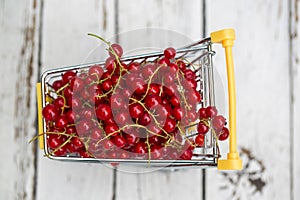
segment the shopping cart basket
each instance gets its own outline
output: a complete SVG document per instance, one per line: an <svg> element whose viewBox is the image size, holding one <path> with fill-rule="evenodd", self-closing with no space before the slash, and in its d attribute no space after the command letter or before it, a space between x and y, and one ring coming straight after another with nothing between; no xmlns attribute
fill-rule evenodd
<svg viewBox="0 0 300 200"><path fill-rule="evenodd" d="M211 129L205 134L203 144L201 145L194 145L193 141L198 134L197 127L199 121L198 117L186 122L183 126L176 124L177 136L167 132L163 127L158 125L158 132L150 131L150 128L141 127L138 121L131 120L132 127L139 130L143 129L139 143L145 143L143 153L143 147L141 153L136 156L132 146L125 147L121 145L118 149L115 143L110 140L117 135L105 129L101 120L97 119L96 108L100 102L85 103L82 96L90 94L80 93L79 97L82 108L86 107L94 112L87 114L101 133L91 136L88 123L82 124L83 122L75 119L70 129L71 133L66 132L66 127L61 129L55 128L53 124L57 124L60 122L53 122L44 118L43 111L46 106L54 104L55 99L58 105L60 103L57 99L63 100L63 109L71 110L73 115L78 102L73 99L69 106L65 106L67 100L62 93L69 85L63 86L55 91L53 84L59 80L65 72L72 72L84 78L93 66L99 66L103 68L103 72L105 72L105 62L99 62L79 65L49 70L43 73L40 81L37 85L38 121L39 144L40 148L44 150L46 156L55 160L85 162L112 163L131 164L149 167L204 167L217 166L221 170L237 170L242 168L242 164L236 146L236 103L232 49L235 36L234 30L230 29L223 30L211 33L211 36L193 44L177 49L175 59L183 61L187 69L192 70L195 76L196 83L195 90L200 92L201 97L201 101L196 103L195 111L201 108L212 107L216 106L215 105L213 66L213 57L215 53L212 49L213 43L221 43L225 49L228 85L229 113L229 128L230 132L229 141L229 152L226 160L221 160L216 132ZM170 83L166 84L166 80L163 73L159 70L163 68L163 63L160 65L156 63L164 56L164 52L154 52L149 54L138 55L122 58L118 61L120 65L124 64L128 66L133 63L155 64L156 68L155 75L150 75L145 83L148 93L151 80L152 82L155 78L159 81L152 84L165 84L159 88L168 89ZM111 99L114 95L113 92L122 94L126 92L126 85L136 80L130 77L125 80L122 78L114 80L118 88L118 93L117 89L107 88L108 92L99 94L94 97ZM158 156L151 151L153 146L149 139L157 140L157 137L151 136L159 136L158 139L163 140L164 145L162 149L158 149L159 155L168 153L168 149L176 148L177 155L172 157ZM175 89L179 91L178 96L182 106L189 98L189 93L184 91L185 79L175 74L177 85ZM82 154L72 150L75 146L69 145L72 142L83 146L79 148L84 149ZM188 159L181 155L187 148L192 153L191 157ZM126 124L122 124L123 129L119 127L123 135L130 125ZM129 106L134 103L130 94L126 102ZM116 110L113 114L115 119L120 116L120 111ZM76 132L85 128L89 134L85 133L80 134ZM75 112L76 116L85 115L81 110ZM59 136L60 142L52 138L53 135ZM117 106L110 102L109 104L112 110ZM93 85L92 80L86 85ZM95 142L92 138L99 137ZM61 147L65 148L61 154ZM154 112L150 117L156 116ZM127 74L132 75L131 70ZM104 140L109 143L103 144ZM183 151L178 154L179 149ZM93 90L98 90L95 86ZM89 95L94 95L94 91ZM139 98L143 100L144 96ZM172 143L174 139L176 143Z"/></svg>

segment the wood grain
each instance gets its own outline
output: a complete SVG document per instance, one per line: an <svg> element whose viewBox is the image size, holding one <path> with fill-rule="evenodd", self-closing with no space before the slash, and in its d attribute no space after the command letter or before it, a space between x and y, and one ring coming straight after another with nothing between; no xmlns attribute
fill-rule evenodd
<svg viewBox="0 0 300 200"><path fill-rule="evenodd" d="M299 14L300 8L300 4L299 0L292 0L290 6L291 13L290 20L290 37L291 41L290 58L291 64L290 69L291 87L291 98L290 96L291 104L291 126L292 124L291 131L292 135L291 136L291 146L292 144L291 158L293 162L291 177L293 181L290 185L291 195L292 199L300 199L300 192L298 188L300 187L300 179L299 181L300 173L300 149L298 143L300 140L299 134L300 128L300 122L299 124L300 116L300 92L299 94L300 88L300 65L299 61L300 57L300 40L299 36L300 30Z"/></svg>
<svg viewBox="0 0 300 200"><path fill-rule="evenodd" d="M290 147L289 122L290 118L289 107L289 46L288 23L289 10L287 1L258 1L240 2L232 1L207 1L207 29L210 31L226 27L232 27L236 29L237 38L234 48L235 67L237 92L237 125L238 143L244 163L244 170L240 172L224 173L210 170L208 175L207 190L207 199L290 199L290 194ZM216 66L224 68L224 58L215 60ZM217 53L223 55L223 52Z"/></svg>
<svg viewBox="0 0 300 200"><path fill-rule="evenodd" d="M118 171L117 182L117 191L116 195L117 199L127 200L132 199L144 200L151 199L202 199L202 183L201 181L202 175L198 169L183 170L175 171L166 170L149 172L145 173L141 173L141 170L131 168L131 173L121 171ZM132 173L134 171L140 173Z"/></svg>
<svg viewBox="0 0 300 200"><path fill-rule="evenodd" d="M43 26L42 34L43 38L42 43L42 71L53 68L79 64L93 58L89 57L89 53L98 45L98 41L86 35L89 32L97 33L106 38L114 34L114 1L89 1L85 2L78 0L67 1L53 0L50 1L45 1L44 7ZM50 160L43 157L43 153L41 150L39 154L37 198L42 200L53 199L61 200L64 199L112 199L113 195L113 170L102 165L98 164L76 163L69 163Z"/></svg>
<svg viewBox="0 0 300 200"><path fill-rule="evenodd" d="M202 36L202 2L193 0L183 1L160 1L162 0L152 1L143 0L141 1L119 1L119 30L121 34L119 38L120 42L124 47L126 53L141 53L143 47L146 52L165 48L169 46L173 46L178 47L189 43L194 40L199 40ZM157 171L146 173L141 173L137 174L118 171L117 182L117 191L116 195L117 199L137 199L142 200L153 199L157 200L162 199L202 199L202 172L199 168L198 170L186 170L177 172L163 171ZM138 171L140 170L131 168L130 172Z"/></svg>
<svg viewBox="0 0 300 200"><path fill-rule="evenodd" d="M169 30L177 32L183 34L192 39L198 40L202 38L202 1L189 0L185 1L175 0L158 0L152 1L142 0L137 2L133 0L130 0L126 2L120 1L119 12L119 31L120 33L137 29L144 28L160 28ZM149 40L146 36L145 39Z"/></svg>
<svg viewBox="0 0 300 200"><path fill-rule="evenodd" d="M278 0L237 1L231 0L226 1L216 0L206 1L206 13L203 13L202 1L192 0L142 0L138 1L102 0L85 1L75 0L34 0L18 1L0 0L0 75L0 131L0 199L10 200L85 199L139 200L162 199L228 199L232 200L259 199L300 199L300 150L298 145L300 128L300 77L299 73L300 45L299 0L282 1ZM41 150L36 154L36 143L28 144L29 140L36 134L36 115L35 84L41 72L54 68L88 62L102 60L107 55L102 53L98 41L87 36L88 32L96 33L112 41L119 41L124 47L126 54L133 54L144 50L139 48L161 49L167 46L179 46L201 38L204 30L208 33L226 27L234 27L237 35L234 50L238 111L238 145L244 164L244 170L240 172L219 172L214 169L208 169L206 184L202 183L202 173L200 169L173 171L158 171L141 173L141 169L130 167L120 167L116 173L109 166L81 163L70 163L55 161L44 158ZM221 113L227 114L225 93L226 89L226 72L224 64L223 49L219 46L214 46L216 51L215 69L217 96L217 104ZM226 156L227 141L221 144L222 154ZM119 36L113 35L119 31Z"/></svg>
<svg viewBox="0 0 300 200"><path fill-rule="evenodd" d="M1 129L0 134L0 156L2 161L0 163L0 199L35 199L35 175L36 171L35 166L35 149L36 145L27 143L35 133L35 91L31 89L37 79L38 32L40 4L34 0L21 1L17 4L12 1L0 0L0 29L1 35L0 39L1 75L0 83L1 87L0 95L1 99L0 112L0 125Z"/></svg>

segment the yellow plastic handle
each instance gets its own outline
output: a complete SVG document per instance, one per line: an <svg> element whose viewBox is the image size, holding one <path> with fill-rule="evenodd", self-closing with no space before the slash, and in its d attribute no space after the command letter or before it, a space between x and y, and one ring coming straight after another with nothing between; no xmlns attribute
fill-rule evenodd
<svg viewBox="0 0 300 200"><path fill-rule="evenodd" d="M229 141L229 152L226 160L218 160L218 170L241 170L243 166L242 165L242 161L239 157L239 154L237 150L236 143L236 94L234 74L234 68L232 51L232 47L234 43L235 37L235 31L232 29L225 29L215 32L211 33L211 41L214 43L221 43L225 50L226 61L227 71L228 89L229 107L229 128L230 132Z"/></svg>
<svg viewBox="0 0 300 200"><path fill-rule="evenodd" d="M38 137L39 143L39 145L40 149L44 149L44 136L40 134L43 134L43 129L42 112L42 96L41 83L37 83L36 85L37 99L37 104L38 120L38 134L42 136Z"/></svg>

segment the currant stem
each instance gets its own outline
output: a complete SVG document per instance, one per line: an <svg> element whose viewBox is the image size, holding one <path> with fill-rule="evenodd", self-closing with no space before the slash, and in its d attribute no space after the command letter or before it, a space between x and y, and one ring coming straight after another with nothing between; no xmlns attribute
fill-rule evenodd
<svg viewBox="0 0 300 200"><path fill-rule="evenodd" d="M66 84L60 88L56 91L57 95L59 93L67 87L69 86L69 83Z"/></svg>
<svg viewBox="0 0 300 200"><path fill-rule="evenodd" d="M148 165L150 165L151 155L151 146L149 142L149 137L147 132L147 135L146 142L145 142L148 148Z"/></svg>
<svg viewBox="0 0 300 200"><path fill-rule="evenodd" d="M99 39L105 43L109 46L110 46L110 42L106 41L105 39L98 35L92 33L88 33L88 35Z"/></svg>

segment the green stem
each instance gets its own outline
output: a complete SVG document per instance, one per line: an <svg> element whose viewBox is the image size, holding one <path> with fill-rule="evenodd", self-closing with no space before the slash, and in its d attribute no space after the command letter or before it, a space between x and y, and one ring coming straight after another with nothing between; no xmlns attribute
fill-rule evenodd
<svg viewBox="0 0 300 200"><path fill-rule="evenodd" d="M109 46L110 46L110 42L106 41L105 39L98 35L92 33L88 33L88 35L99 39L105 43Z"/></svg>

